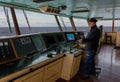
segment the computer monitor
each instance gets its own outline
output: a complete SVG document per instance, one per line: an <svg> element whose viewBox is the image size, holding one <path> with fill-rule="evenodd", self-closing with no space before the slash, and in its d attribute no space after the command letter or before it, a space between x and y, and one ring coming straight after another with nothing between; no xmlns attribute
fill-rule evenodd
<svg viewBox="0 0 120 82"><path fill-rule="evenodd" d="M27 54L27 56L30 55L35 55L33 54L36 50L35 45L34 45L32 40L31 40L30 36L23 36L19 37L16 37L11 39L12 41L12 43L15 49L16 53L19 57L25 57Z"/></svg>
<svg viewBox="0 0 120 82"><path fill-rule="evenodd" d="M47 48L49 48L53 46L55 43L56 45L56 42L55 37L51 34L47 33L49 34L42 34L43 39Z"/></svg>
<svg viewBox="0 0 120 82"><path fill-rule="evenodd" d="M65 42L65 39L63 34L61 33L57 33L55 36L57 43Z"/></svg>
<svg viewBox="0 0 120 82"><path fill-rule="evenodd" d="M65 33L66 39L69 43L70 42L76 41L75 33L71 32L69 33Z"/></svg>
<svg viewBox="0 0 120 82"><path fill-rule="evenodd" d="M31 38L37 50L37 51L42 52L45 50L46 50L45 45L42 38L40 34L35 34L37 35L32 35Z"/></svg>

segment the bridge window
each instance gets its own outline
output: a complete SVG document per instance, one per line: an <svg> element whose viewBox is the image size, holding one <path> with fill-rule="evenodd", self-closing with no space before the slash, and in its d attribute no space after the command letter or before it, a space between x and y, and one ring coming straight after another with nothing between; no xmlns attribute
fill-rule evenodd
<svg viewBox="0 0 120 82"><path fill-rule="evenodd" d="M10 8L5 7L5 8L1 6L0 7L0 36L8 36L15 35L15 31L13 22L12 17L10 10ZM6 15L5 13L6 10Z"/></svg>
<svg viewBox="0 0 120 82"><path fill-rule="evenodd" d="M89 27L86 19L73 18L75 25L77 29L77 31L89 31L90 28Z"/></svg>
<svg viewBox="0 0 120 82"><path fill-rule="evenodd" d="M30 28L29 30L27 22L23 13L23 10L15 9L15 11L18 23L21 33L22 34L30 33Z"/></svg>
<svg viewBox="0 0 120 82"><path fill-rule="evenodd" d="M114 32L120 31L120 20L115 20L114 26L115 24L114 28Z"/></svg>
<svg viewBox="0 0 120 82"><path fill-rule="evenodd" d="M23 13L23 10L20 10L16 9L16 13L17 17L21 32L22 32L22 34L30 33L45 32L55 32L59 31L59 29L56 21L54 15L50 15L38 13L37 12L25 11ZM25 17L25 13L28 20L28 23Z"/></svg>
<svg viewBox="0 0 120 82"><path fill-rule="evenodd" d="M65 32L69 31L73 31L70 21L68 17L64 17L58 16L58 19L64 32L67 31Z"/></svg>
<svg viewBox="0 0 120 82"><path fill-rule="evenodd" d="M98 28L100 25L103 25L103 30L106 32L112 32L112 20L98 20L97 24Z"/></svg>

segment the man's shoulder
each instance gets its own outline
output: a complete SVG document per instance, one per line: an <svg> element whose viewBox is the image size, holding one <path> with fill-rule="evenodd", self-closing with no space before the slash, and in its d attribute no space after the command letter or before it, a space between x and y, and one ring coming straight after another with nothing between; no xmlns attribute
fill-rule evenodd
<svg viewBox="0 0 120 82"><path fill-rule="evenodd" d="M99 32L100 30L97 26L92 30L97 31Z"/></svg>

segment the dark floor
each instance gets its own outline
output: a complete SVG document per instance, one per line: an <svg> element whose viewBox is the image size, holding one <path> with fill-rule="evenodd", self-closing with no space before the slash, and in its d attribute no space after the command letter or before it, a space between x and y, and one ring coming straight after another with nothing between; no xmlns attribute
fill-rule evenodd
<svg viewBox="0 0 120 82"><path fill-rule="evenodd" d="M80 79L81 75L79 74L78 74L69 81L70 82L120 82L120 49L114 49L114 46L106 45L102 46L102 47L98 56L97 58L96 56L96 62L97 62L96 66L101 68L102 69L100 74L98 78L99 79L93 78L95 77L90 77L90 79L86 80L85 81ZM69 82L64 80L62 80L64 79L60 79L55 82Z"/></svg>

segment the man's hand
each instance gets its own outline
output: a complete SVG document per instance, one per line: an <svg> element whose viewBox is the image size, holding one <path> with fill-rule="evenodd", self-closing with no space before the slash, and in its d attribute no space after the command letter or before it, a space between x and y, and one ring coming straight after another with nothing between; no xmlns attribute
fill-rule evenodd
<svg viewBox="0 0 120 82"><path fill-rule="evenodd" d="M76 41L79 43L82 43L82 39L80 39Z"/></svg>

